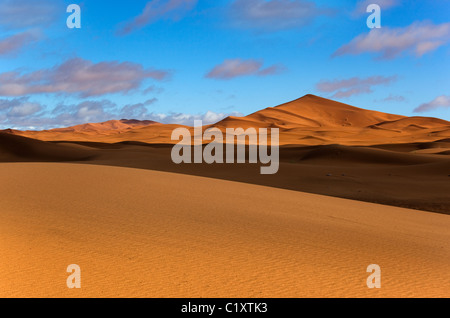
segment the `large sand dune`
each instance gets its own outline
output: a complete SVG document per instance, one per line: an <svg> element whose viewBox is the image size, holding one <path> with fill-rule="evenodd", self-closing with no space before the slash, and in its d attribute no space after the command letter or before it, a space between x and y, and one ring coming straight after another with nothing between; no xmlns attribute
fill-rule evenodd
<svg viewBox="0 0 450 318"><path fill-rule="evenodd" d="M330 144L353 145L373 145L385 143L431 142L441 139L450 137L450 123L440 119L424 117L408 117L363 109L312 95L308 95L277 107L270 107L244 117L230 117L203 128L216 127L222 130L229 128L280 128L280 145L326 145ZM9 131L23 136L48 141L81 141L114 143L126 141L136 141L157 144L173 144L170 133L181 125L164 125L149 121L123 120L113 120L104 123L86 124L67 128L42 131Z"/></svg>
<svg viewBox="0 0 450 318"><path fill-rule="evenodd" d="M125 168L53 163L2 163L0 167L1 182L0 187L0 297L103 297L317 297L398 297L450 297L450 218L446 215L404 209L247 184L183 175ZM382 268L382 289L370 291L366 286L367 266L374 263ZM80 264L82 273L82 289L70 291L66 286L68 264Z"/></svg>

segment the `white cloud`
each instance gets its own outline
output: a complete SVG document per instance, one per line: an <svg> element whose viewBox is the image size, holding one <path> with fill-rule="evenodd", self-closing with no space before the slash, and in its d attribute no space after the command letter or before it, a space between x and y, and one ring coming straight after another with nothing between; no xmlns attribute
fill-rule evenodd
<svg viewBox="0 0 450 318"><path fill-rule="evenodd" d="M380 29L373 29L369 32L360 35L355 38L349 43L343 46L336 51L332 56L348 55L356 55L368 52L373 53L379 53L379 59L392 59L404 52L413 52L418 58L448 43L450 39L450 23L446 23L435 25L429 22L415 22L409 26L400 28L392 28L384 27Z"/></svg>
<svg viewBox="0 0 450 318"><path fill-rule="evenodd" d="M0 127L6 128L15 127L18 129L29 129L34 126L38 130L73 126L86 123L96 123L116 119L116 120L123 119L150 120L168 124L177 124L193 126L195 120L202 120L204 124L210 124L215 123L231 115L236 116L242 116L242 114L237 112L227 113L219 113L212 111L207 111L206 113L196 114L178 113L172 112L164 114L151 111L151 106L158 102L155 98L147 100L141 103L131 104L120 106L108 100L89 100L76 104L59 104L51 111L44 111L37 113L46 107L37 103L29 102L28 98L0 99Z"/></svg>
<svg viewBox="0 0 450 318"><path fill-rule="evenodd" d="M230 6L229 13L233 24L237 27L242 28L255 29L267 31L274 31L286 29L298 28L310 23L317 17L324 14L329 14L331 11L327 9L319 9L313 1L299 0L235 0Z"/></svg>
<svg viewBox="0 0 450 318"><path fill-rule="evenodd" d="M100 96L101 95L117 93L127 93L132 90L139 88L146 79L163 80L169 76L169 72L161 70L150 69L146 69L140 64L129 62L121 62L113 61L96 63L80 58L72 58L62 64L48 69L44 69L25 74L17 72L10 72L0 73L0 96L20 96L32 94L52 93L67 94L76 94L82 97Z"/></svg>
<svg viewBox="0 0 450 318"><path fill-rule="evenodd" d="M354 77L349 79L337 80L322 80L316 85L316 89L321 92L334 93L331 98L346 98L351 96L356 95L373 92L372 87L379 85L387 85L397 80L397 76L384 77L386 76L371 76L373 77L364 78Z"/></svg>
<svg viewBox="0 0 450 318"><path fill-rule="evenodd" d="M364 1L359 1L356 6L355 10L352 14L356 16L365 15L367 12L367 7L371 4L375 4L379 5L382 11L387 10L400 4L400 0L362 0Z"/></svg>
<svg viewBox="0 0 450 318"><path fill-rule="evenodd" d="M161 19L178 19L187 12L193 9L196 5L198 0L152 0L147 3L143 11L140 15L136 17L130 22L126 23L123 27L119 29L118 34L121 35L125 35L154 22Z"/></svg>
<svg viewBox="0 0 450 318"><path fill-rule="evenodd" d="M4 55L17 52L25 46L29 44L33 43L37 41L41 38L41 32L34 30L30 30L23 32L19 33L0 39L0 55Z"/></svg>
<svg viewBox="0 0 450 318"><path fill-rule="evenodd" d="M432 111L441 108L450 108L450 96L443 95L436 97L433 101L426 103L422 104L414 110L414 112L419 113Z"/></svg>
<svg viewBox="0 0 450 318"><path fill-rule="evenodd" d="M403 96L390 94L389 96L381 100L383 102L405 102L406 100L407 99Z"/></svg>
<svg viewBox="0 0 450 318"><path fill-rule="evenodd" d="M254 75L261 76L267 76L276 74L281 72L286 68L281 65L274 65L263 69L263 62L258 60L248 59L250 60L234 59L226 59L224 62L214 67L206 76L208 78L219 79L226 80L242 76Z"/></svg>
<svg viewBox="0 0 450 318"><path fill-rule="evenodd" d="M176 124L189 126L193 126L195 120L202 120L204 125L212 124L217 122L229 116L243 116L240 112L224 113L218 113L211 111L207 111L206 113L200 114L175 113L163 114L153 113L149 114L148 119L159 122L167 124Z"/></svg>
<svg viewBox="0 0 450 318"><path fill-rule="evenodd" d="M16 118L20 118L29 116L34 114L42 110L44 108L38 103L34 102L30 102L28 97L21 97L23 98L7 99L0 99L0 112L5 120L11 117Z"/></svg>
<svg viewBox="0 0 450 318"><path fill-rule="evenodd" d="M33 27L43 27L54 21L57 17L58 12L64 12L64 3L60 1L50 0L2 0L0 3L0 26L8 30L15 30Z"/></svg>
<svg viewBox="0 0 450 318"><path fill-rule="evenodd" d="M144 118L149 114L147 105L148 106L152 105L158 101L156 98L153 98L141 103L127 105L122 108L120 112L120 117L123 119L127 119Z"/></svg>

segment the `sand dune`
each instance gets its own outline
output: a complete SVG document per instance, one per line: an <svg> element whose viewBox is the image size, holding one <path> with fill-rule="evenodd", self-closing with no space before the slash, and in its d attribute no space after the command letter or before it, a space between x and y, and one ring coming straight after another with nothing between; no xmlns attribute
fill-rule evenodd
<svg viewBox="0 0 450 318"><path fill-rule="evenodd" d="M91 159L93 158L93 153L86 149L83 149L76 145L58 145L53 143L45 142L15 135L2 133L0 131L0 162L31 161L79 161Z"/></svg>
<svg viewBox="0 0 450 318"><path fill-rule="evenodd" d="M260 165L248 164L206 165L208 164L176 165L171 160L171 145L159 144L151 144L135 141L129 141L117 143L85 142L45 142L14 135L0 134L0 162L51 162L68 161L89 164L129 167L170 172L229 180L325 195L450 214L450 176L450 158L446 152L449 150L447 139L429 143L388 144L369 147L353 147L338 145L310 146L281 146L280 151L280 169L276 175L262 176L259 172Z"/></svg>
<svg viewBox="0 0 450 318"><path fill-rule="evenodd" d="M381 122L374 125L380 128L395 130L410 129L414 130L415 129L428 129L440 127L447 127L448 129L449 122L441 119L436 118L422 117L405 117L407 118L402 118L398 120Z"/></svg>
<svg viewBox="0 0 450 318"><path fill-rule="evenodd" d="M403 118L403 116L389 114L373 111L366 110L316 96L312 95L307 95L299 99L273 108L270 108L260 111L248 116L250 118L258 118L263 121L271 123L278 122L281 126L298 125L303 125L313 127L365 127L382 121L393 120L397 120Z"/></svg>
<svg viewBox="0 0 450 318"><path fill-rule="evenodd" d="M349 147L337 145L327 145L329 146L314 147L303 155L300 160L304 162L311 161L316 164L320 162L327 164L338 163L351 165L360 164L366 165L370 164L375 165L415 165L431 163L437 161L436 158L402 153L365 147Z"/></svg>
<svg viewBox="0 0 450 318"><path fill-rule="evenodd" d="M310 95L297 100L243 117L230 117L204 128L280 128L280 169L276 175L260 175L260 164L198 164L176 165L170 160L172 130L184 126L134 120L111 121L43 131L0 131L0 259L0 297L450 297L450 236L449 225L450 199L450 123L436 118L407 117L366 110ZM66 286L66 267L76 263L82 268L82 290L68 290ZM366 288L367 266L374 263L382 267L382 287L379 291Z"/></svg>
<svg viewBox="0 0 450 318"><path fill-rule="evenodd" d="M89 132L110 131L122 131L138 127L148 126L149 125L156 124L156 122L147 120L143 121L133 120L128 120L122 119L124 120L111 120L106 122L100 123L89 123L75 126L66 128L54 129L50 132Z"/></svg>
<svg viewBox="0 0 450 318"><path fill-rule="evenodd" d="M46 131L9 131L9 133L43 141L64 141L87 142L118 143L128 141L133 141L151 143L167 143L171 144L175 143L171 138L172 131L177 128L184 127L180 125L165 124L156 123L137 125L123 129L116 129L109 125L103 125L106 123L99 123L97 124L89 124L78 126L59 129L55 129Z"/></svg>
<svg viewBox="0 0 450 318"><path fill-rule="evenodd" d="M214 124L203 128L216 127L222 130L229 128L280 128L280 145L326 145L333 144L367 146L382 144L389 140L390 143L429 142L450 137L450 123L441 119L422 117L408 117L363 109L312 95L308 95L277 107L270 107L244 117L229 117ZM102 123L86 124L73 127L43 131L8 131L20 135L46 141L77 141L114 143L126 141L135 141L158 144L173 144L171 132L180 125L164 125L149 121L125 120L113 121Z"/></svg>
<svg viewBox="0 0 450 318"><path fill-rule="evenodd" d="M0 165L0 196L2 204L0 208L0 297L312 297L450 297L450 247L449 216L384 206L220 180L133 169L84 165L45 163L13 163ZM366 288L367 266L374 263L382 268L382 287L379 291ZM82 289L69 291L66 286L68 264L80 264L82 276Z"/></svg>

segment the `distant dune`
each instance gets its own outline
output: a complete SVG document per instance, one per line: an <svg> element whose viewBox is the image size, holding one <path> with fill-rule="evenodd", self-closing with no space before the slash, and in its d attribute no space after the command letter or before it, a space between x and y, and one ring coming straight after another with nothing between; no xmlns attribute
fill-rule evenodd
<svg viewBox="0 0 450 318"><path fill-rule="evenodd" d="M84 124L66 128L57 129L53 129L52 132L97 132L120 131L124 131L145 126L150 126L148 125L156 124L156 122L147 120L142 121L136 120L129 120L124 119L120 120L111 120L106 122L93 124L93 123Z"/></svg>
<svg viewBox="0 0 450 318"><path fill-rule="evenodd" d="M357 127L362 128L381 122L401 119L403 116L389 114L373 111L366 110L330 100L312 95L307 95L299 99L273 108L268 108L245 117L245 119L251 119L257 122L266 123L266 126L271 125L286 129L302 127L325 128ZM225 124L229 121L226 119L221 123Z"/></svg>
<svg viewBox="0 0 450 318"><path fill-rule="evenodd" d="M265 109L244 117L229 117L213 125L209 125L204 128L215 127L223 130L227 128L280 128L280 145L325 145L330 144L353 145L372 145L386 143L428 142L450 137L450 123L441 119L422 117L408 117L367 110L312 95L307 95L299 99L276 107ZM171 132L180 125L164 125L149 121L127 120L114 120L103 123L86 124L73 127L43 131L14 131L15 134L46 141L82 141L115 143L125 141L136 141L157 144L172 144Z"/></svg>
<svg viewBox="0 0 450 318"><path fill-rule="evenodd" d="M450 297L450 273L447 268L450 261L450 220L448 216L240 183L167 173L124 168L52 163L14 163L1 165L0 207L0 297ZM382 289L371 290L366 287L366 266L376 263L382 268ZM79 291L66 288L66 267L76 263L81 267L82 287Z"/></svg>

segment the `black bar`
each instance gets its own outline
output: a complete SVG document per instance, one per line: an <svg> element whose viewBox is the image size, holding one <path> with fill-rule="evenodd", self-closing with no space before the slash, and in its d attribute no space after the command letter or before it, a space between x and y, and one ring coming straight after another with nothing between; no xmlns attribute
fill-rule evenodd
<svg viewBox="0 0 450 318"><path fill-rule="evenodd" d="M117 316L120 312L128 316L132 313L141 313L141 317L158 317L162 314L166 315L211 317L239 315L248 315L264 317L275 315L279 317L315 317L329 314L335 316L337 312L344 313L357 313L361 317L375 314L384 317L387 307L390 314L396 313L404 315L411 313L417 314L419 310L425 309L431 317L433 312L437 312L441 305L446 313L449 303L448 299L202 299L196 298L194 299L4 299L0 300L1 308L11 307L16 314L21 312L30 310L34 313L51 311L56 308L65 308L64 313L83 315L97 313L103 317L107 314Z"/></svg>

